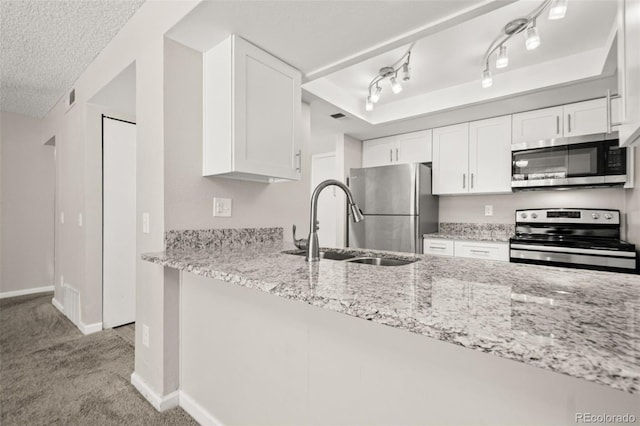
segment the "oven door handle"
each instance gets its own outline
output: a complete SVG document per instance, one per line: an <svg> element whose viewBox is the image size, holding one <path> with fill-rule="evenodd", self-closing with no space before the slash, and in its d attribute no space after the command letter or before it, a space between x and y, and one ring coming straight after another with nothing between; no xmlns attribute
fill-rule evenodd
<svg viewBox="0 0 640 426"><path fill-rule="evenodd" d="M581 254L595 254L616 257L624 257L635 258L636 254L635 251L624 251L600 249L592 249L568 247L553 246L529 244L511 243L510 248L513 249L528 250L533 251L533 250L568 254L572 253Z"/></svg>

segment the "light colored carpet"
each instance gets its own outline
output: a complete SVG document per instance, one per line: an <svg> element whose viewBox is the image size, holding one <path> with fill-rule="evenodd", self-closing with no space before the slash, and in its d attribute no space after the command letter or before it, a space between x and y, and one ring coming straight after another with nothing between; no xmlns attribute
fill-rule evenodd
<svg viewBox="0 0 640 426"><path fill-rule="evenodd" d="M179 407L162 413L157 412L130 384L130 378L134 365L134 346L120 333L130 334L130 330L120 331L108 330L85 336L51 305L52 293L41 295L25 296L0 300L0 424L4 426L22 425L198 425L193 419Z"/></svg>

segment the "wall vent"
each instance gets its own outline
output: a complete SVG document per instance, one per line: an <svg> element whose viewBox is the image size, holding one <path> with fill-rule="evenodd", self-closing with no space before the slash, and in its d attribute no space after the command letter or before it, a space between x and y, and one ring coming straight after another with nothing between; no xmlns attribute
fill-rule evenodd
<svg viewBox="0 0 640 426"><path fill-rule="evenodd" d="M334 113L336 114L331 114L330 116L335 119L341 119L346 118L346 115L342 113Z"/></svg>
<svg viewBox="0 0 640 426"><path fill-rule="evenodd" d="M80 309L80 299L78 290L75 289L67 284L63 288L64 312L65 314L70 321L77 326L79 325Z"/></svg>

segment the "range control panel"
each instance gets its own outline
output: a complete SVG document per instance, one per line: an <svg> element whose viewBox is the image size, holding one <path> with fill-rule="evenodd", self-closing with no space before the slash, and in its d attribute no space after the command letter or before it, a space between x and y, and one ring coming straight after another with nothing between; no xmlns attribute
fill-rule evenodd
<svg viewBox="0 0 640 426"><path fill-rule="evenodd" d="M616 225L620 224L620 214L619 210L583 209L569 209L561 208L559 209L538 209L516 210L516 223L564 223L587 224L611 224Z"/></svg>

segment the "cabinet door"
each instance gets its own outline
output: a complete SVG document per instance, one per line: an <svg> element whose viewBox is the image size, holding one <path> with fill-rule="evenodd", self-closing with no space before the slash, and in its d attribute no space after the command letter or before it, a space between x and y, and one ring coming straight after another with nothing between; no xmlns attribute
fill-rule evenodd
<svg viewBox="0 0 640 426"><path fill-rule="evenodd" d="M505 242L489 242L467 241L455 241L454 247L455 257L461 257L505 261L509 261L509 244Z"/></svg>
<svg viewBox="0 0 640 426"><path fill-rule="evenodd" d="M363 143L362 166L365 167L372 167L388 165L395 162L395 136L388 137L381 138L364 141Z"/></svg>
<svg viewBox="0 0 640 426"><path fill-rule="evenodd" d="M432 129L399 135L396 138L396 147L395 158L398 163L423 163L432 161Z"/></svg>
<svg viewBox="0 0 640 426"><path fill-rule="evenodd" d="M561 106L515 114L512 117L513 126L512 137L512 143L515 144L534 141L542 139L549 139L563 136L563 107Z"/></svg>
<svg viewBox="0 0 640 426"><path fill-rule="evenodd" d="M511 116L504 116L496 118L472 122L469 126L469 193L490 193L511 192Z"/></svg>
<svg viewBox="0 0 640 426"><path fill-rule="evenodd" d="M427 254L445 256L454 256L454 241L452 240L431 238L423 238L423 253Z"/></svg>
<svg viewBox="0 0 640 426"><path fill-rule="evenodd" d="M455 194L468 192L468 160L469 122L456 125L433 129L433 194Z"/></svg>
<svg viewBox="0 0 640 426"><path fill-rule="evenodd" d="M606 99L598 99L570 104L564 106L564 136L576 136L607 132L607 123L606 116L607 112Z"/></svg>
<svg viewBox="0 0 640 426"><path fill-rule="evenodd" d="M618 90L622 98L621 125L615 128L619 133L620 146L640 145L640 133L640 0L621 0L619 4L617 41L618 39Z"/></svg>
<svg viewBox="0 0 640 426"><path fill-rule="evenodd" d="M289 179L299 179L301 155L299 144L301 136L301 111L300 72L285 63L238 37L234 37L234 72L233 77L235 93L234 101L234 171Z"/></svg>

